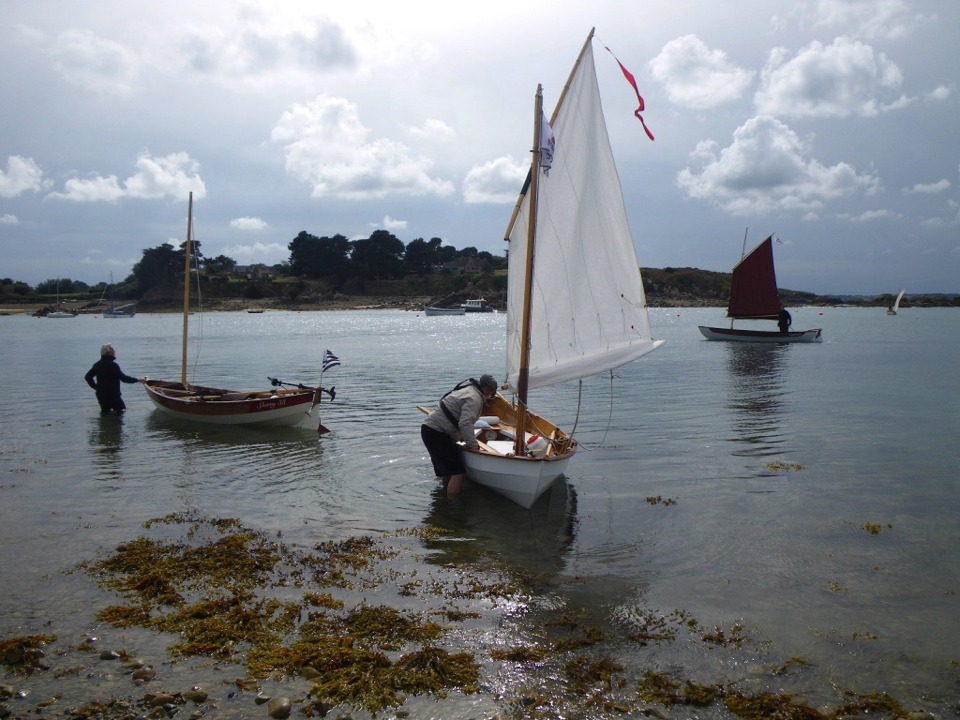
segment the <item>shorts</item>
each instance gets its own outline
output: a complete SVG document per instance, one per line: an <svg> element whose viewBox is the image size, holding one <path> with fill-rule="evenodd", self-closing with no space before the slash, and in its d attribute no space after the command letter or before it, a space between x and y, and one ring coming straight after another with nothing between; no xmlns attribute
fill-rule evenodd
<svg viewBox="0 0 960 720"><path fill-rule="evenodd" d="M430 455L434 470L437 477L447 477L466 473L463 461L461 449L448 434L436 430L425 425L421 425L421 438Z"/></svg>

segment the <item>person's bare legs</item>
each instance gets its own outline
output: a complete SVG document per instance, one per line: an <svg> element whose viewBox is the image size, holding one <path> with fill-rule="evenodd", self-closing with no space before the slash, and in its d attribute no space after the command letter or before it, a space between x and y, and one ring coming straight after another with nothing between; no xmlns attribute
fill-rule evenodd
<svg viewBox="0 0 960 720"><path fill-rule="evenodd" d="M466 474L456 474L450 476L449 480L445 485L448 496L460 494L462 484Z"/></svg>

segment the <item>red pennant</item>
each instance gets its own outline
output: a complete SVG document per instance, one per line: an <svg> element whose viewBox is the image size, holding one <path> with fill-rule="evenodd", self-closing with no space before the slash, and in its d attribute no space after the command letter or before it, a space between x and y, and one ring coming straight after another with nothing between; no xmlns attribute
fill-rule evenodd
<svg viewBox="0 0 960 720"><path fill-rule="evenodd" d="M639 104L634 114L640 122L646 134L651 141L654 141L654 136L646 125L641 115L644 110L644 101L639 92L637 84L634 75L628 70L624 66L608 47L604 46L607 51L612 55L617 62L624 76L633 88L635 92Z"/></svg>

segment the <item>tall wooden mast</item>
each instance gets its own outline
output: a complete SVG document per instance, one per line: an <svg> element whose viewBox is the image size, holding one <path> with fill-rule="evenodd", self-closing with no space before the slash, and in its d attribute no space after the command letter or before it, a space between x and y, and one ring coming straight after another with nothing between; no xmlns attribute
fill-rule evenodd
<svg viewBox="0 0 960 720"><path fill-rule="evenodd" d="M184 276L182 337L181 384L187 385L187 358L188 322L190 291L190 267L192 251L192 190L189 194L187 231L185 247Z"/></svg>

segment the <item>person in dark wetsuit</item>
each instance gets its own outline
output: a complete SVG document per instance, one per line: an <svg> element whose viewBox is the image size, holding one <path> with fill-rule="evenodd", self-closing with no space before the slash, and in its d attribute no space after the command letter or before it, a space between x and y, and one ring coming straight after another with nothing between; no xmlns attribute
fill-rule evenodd
<svg viewBox="0 0 960 720"><path fill-rule="evenodd" d="M101 414L107 414L114 410L118 415L125 411L126 407L121 394L121 381L125 383L135 383L140 381L136 378L126 375L117 364L115 350L111 344L106 344L101 347L101 357L90 369L83 378L87 384L96 391L96 396L101 408Z"/></svg>
<svg viewBox="0 0 960 720"><path fill-rule="evenodd" d="M792 324L792 318L789 312L781 305L778 315L778 323L779 329L782 334L786 334Z"/></svg>

